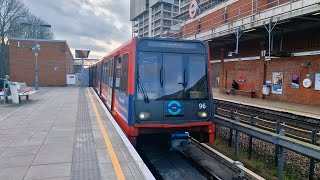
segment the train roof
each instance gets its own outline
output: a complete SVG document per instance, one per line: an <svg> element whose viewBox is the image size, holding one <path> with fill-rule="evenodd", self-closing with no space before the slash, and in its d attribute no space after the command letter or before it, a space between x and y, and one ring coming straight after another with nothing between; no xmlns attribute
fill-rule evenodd
<svg viewBox="0 0 320 180"><path fill-rule="evenodd" d="M182 39L168 38L160 38L144 37L136 37L131 39L114 50L109 53L101 59L92 65L93 66L99 63L104 60L111 55L116 53L121 49L129 44L134 43L132 42L137 41L139 42L143 40L155 40L159 41L176 42L189 42L200 43L204 43L203 41L197 40L186 40Z"/></svg>

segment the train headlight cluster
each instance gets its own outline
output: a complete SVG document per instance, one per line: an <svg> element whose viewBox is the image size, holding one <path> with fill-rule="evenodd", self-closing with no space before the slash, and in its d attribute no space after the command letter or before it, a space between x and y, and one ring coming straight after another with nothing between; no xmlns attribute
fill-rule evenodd
<svg viewBox="0 0 320 180"><path fill-rule="evenodd" d="M150 118L150 113L146 112L140 112L138 116L140 120L146 120L146 119Z"/></svg>
<svg viewBox="0 0 320 180"><path fill-rule="evenodd" d="M197 113L198 117L203 118L207 118L208 116L207 112L199 112Z"/></svg>

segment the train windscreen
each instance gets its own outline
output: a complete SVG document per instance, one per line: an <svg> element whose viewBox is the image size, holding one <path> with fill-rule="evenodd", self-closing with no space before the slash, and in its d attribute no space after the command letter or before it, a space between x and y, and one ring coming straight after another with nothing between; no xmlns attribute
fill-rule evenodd
<svg viewBox="0 0 320 180"><path fill-rule="evenodd" d="M208 94L206 66L207 61L204 55L196 54L163 53L153 52L140 52L138 60L138 87L137 91L138 99L143 100L189 100L204 99L208 98Z"/></svg>

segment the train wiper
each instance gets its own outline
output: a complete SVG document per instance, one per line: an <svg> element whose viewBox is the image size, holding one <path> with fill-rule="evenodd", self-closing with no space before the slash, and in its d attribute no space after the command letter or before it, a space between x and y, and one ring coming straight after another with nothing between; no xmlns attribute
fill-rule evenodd
<svg viewBox="0 0 320 180"><path fill-rule="evenodd" d="M142 94L143 96L143 100L144 98L145 103L149 103L150 102L147 94L142 83L141 82L139 76L137 79L138 84L138 88Z"/></svg>

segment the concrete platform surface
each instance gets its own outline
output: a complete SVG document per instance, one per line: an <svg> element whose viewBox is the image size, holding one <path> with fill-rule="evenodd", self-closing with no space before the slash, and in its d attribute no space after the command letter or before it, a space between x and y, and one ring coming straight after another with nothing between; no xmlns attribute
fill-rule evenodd
<svg viewBox="0 0 320 180"><path fill-rule="evenodd" d="M0 106L0 180L45 180L93 179L101 180L118 179L134 179L136 180L153 178L150 172L137 154L134 150L117 130L117 127L110 120L111 116L107 114L92 91L87 88L72 87L50 88L44 88L40 87L40 92L30 96L30 101L23 100L21 104L8 107L4 107ZM105 134L109 135L109 146L106 145ZM122 175L119 176L119 169L121 169ZM117 167L115 161L121 166ZM102 120L99 125L99 118ZM110 153L112 148L114 153Z"/></svg>
<svg viewBox="0 0 320 180"><path fill-rule="evenodd" d="M252 98L244 96L239 95L235 95L229 94L230 95L219 93L219 89L213 89L213 97L217 99L224 100L228 101L242 104L247 105L274 110L277 111L286 112L312 118L320 119L320 107L318 106L306 105L280 101L273 100L267 99Z"/></svg>

